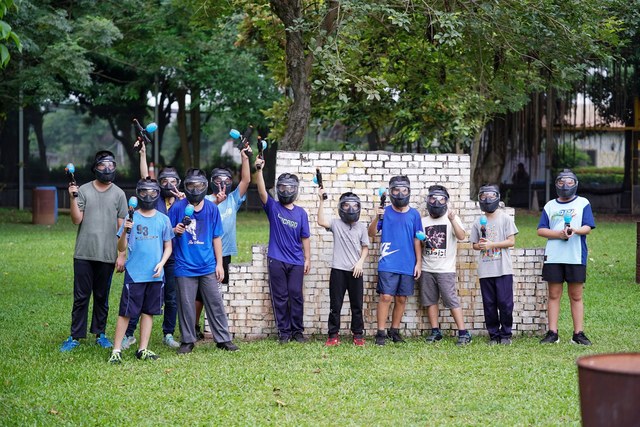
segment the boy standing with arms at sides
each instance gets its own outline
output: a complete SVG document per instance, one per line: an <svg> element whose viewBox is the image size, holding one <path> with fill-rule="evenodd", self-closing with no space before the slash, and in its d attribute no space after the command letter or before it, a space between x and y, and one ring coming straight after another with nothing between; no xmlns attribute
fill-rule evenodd
<svg viewBox="0 0 640 427"><path fill-rule="evenodd" d="M499 187L495 185L485 185L480 188L478 196L480 209L485 213L485 217L473 224L470 240L474 250L479 250L478 265L478 273L483 303L485 321L489 336L489 345L511 345L512 341L513 309L513 271L511 255L509 249L515 245L515 235L519 232L513 219L498 209L500 201Z"/></svg>
<svg viewBox="0 0 640 427"><path fill-rule="evenodd" d="M123 252L130 251L125 267L125 275L115 336L114 348L109 363L118 364L122 362L121 349L123 339L131 318L141 319L139 350L135 353L139 360L155 360L159 357L147 348L153 323L153 315L162 314L164 279L164 267L172 252L172 240L174 234L168 217L155 209L156 202L160 197L160 187L156 181L148 178L139 180L135 191L139 202L139 209L133 213L133 221L127 218L123 227L118 231L118 251Z"/></svg>
<svg viewBox="0 0 640 427"><path fill-rule="evenodd" d="M259 195L270 224L268 255L269 284L275 320L278 330L280 344L286 344L292 339L300 343L309 341L303 334L304 329L303 322L303 280L310 268L310 232L307 212L302 208L293 204L298 195L299 181L295 174L283 173L278 177L276 185L278 203L268 194L263 175L264 160L257 157L255 164L258 171L256 175Z"/></svg>
<svg viewBox="0 0 640 427"><path fill-rule="evenodd" d="M179 354L191 353L197 340L195 328L195 304L196 292L200 291L214 339L218 348L227 351L237 351L238 347L232 342L223 300L217 283L222 280L224 275L222 260L222 245L221 241L222 227L219 210L215 204L205 198L208 182L205 173L198 169L189 169L186 174L184 184L186 199L177 201L169 211L169 216L176 235L173 242L176 266L175 270L178 294L178 315L182 342L178 350ZM193 207L193 213L189 217L187 207L190 203Z"/></svg>
<svg viewBox="0 0 640 427"><path fill-rule="evenodd" d="M324 189L320 188L317 224L334 234L334 245L332 267L330 275L330 312L328 322L328 337L325 346L339 346L340 313L342 308L345 292L348 291L352 317L351 328L353 335L353 344L357 346L365 346L364 335L363 305L363 267L369 251L369 239L366 226L359 221L361 206L359 197L353 193L349 192L342 194L339 200L339 219L326 220L323 211L323 200Z"/></svg>
<svg viewBox="0 0 640 427"><path fill-rule="evenodd" d="M114 267L120 272L124 270L125 253L118 254L116 233L122 224L127 213L127 202L124 192L114 184L116 165L113 153L106 151L98 151L95 156L92 169L96 179L79 187L70 184L69 188L71 219L74 224L79 225L74 254L74 300L71 323L71 334L63 343L59 351L66 352L71 351L80 344L78 340L86 337L87 319L90 299L93 293L93 312L90 330L96 337L96 343L105 349L113 346L105 334L108 312L108 299Z"/></svg>
<svg viewBox="0 0 640 427"><path fill-rule="evenodd" d="M421 256L421 245L415 233L422 230L420 214L417 210L409 206L410 196L410 182L408 176L394 176L389 183L389 194L391 201L391 206L378 208L378 213L368 227L369 235L372 239L381 230L380 256L378 266L378 282L377 291L380 295L377 308L377 322L378 328L375 340L376 345L385 345L387 337L392 339L395 343L404 341L399 332L399 328L406 305L407 297L413 294L415 280L420 277L422 260ZM388 336L385 332L390 306L395 299L395 303L392 313L392 321Z"/></svg>
<svg viewBox="0 0 640 427"><path fill-rule="evenodd" d="M585 198L576 195L579 180L571 170L566 169L556 177L555 185L558 198L547 202L544 207L538 227L538 235L548 239L545 250L545 259L542 272L543 279L548 282L549 297L548 302L549 325L547 334L540 342L540 344L559 343L558 324L561 297L563 290L563 282L567 282L574 329L572 343L582 345L591 345L590 341L583 332L584 309L583 304L583 290L586 279L586 269L588 256L586 237L595 226L595 222L589 201Z"/></svg>
<svg viewBox="0 0 640 427"><path fill-rule="evenodd" d="M174 348L179 347L179 344L174 338L175 329L177 320L177 311L175 269L175 262L172 254L164 265L164 315L162 327L163 335L163 343L169 347ZM160 172L158 176L158 182L160 186L160 194L155 203L155 209L160 213L168 216L168 211L175 201L179 199L184 198L184 194L178 191L178 186L181 181L177 171L174 167L166 166ZM127 349L136 342L134 334L139 318L132 315L129 321L129 324L122 342L122 349ZM155 178L150 176L146 158L146 147L144 142L140 141L141 146L139 167L142 180L148 177Z"/></svg>
<svg viewBox="0 0 640 427"><path fill-rule="evenodd" d="M420 289L422 305L427 307L427 313L432 330L430 335L426 338L426 343L435 343L443 338L438 322L439 312L438 302L441 296L445 307L450 309L458 330L457 346L466 345L472 342L471 334L466 330L456 288L456 269L457 241L465 239L466 232L459 218L454 211L448 208L449 194L446 188L441 185L433 185L428 189L427 202L428 216L422 218L422 225L426 237L422 259L422 274L420 278Z"/></svg>

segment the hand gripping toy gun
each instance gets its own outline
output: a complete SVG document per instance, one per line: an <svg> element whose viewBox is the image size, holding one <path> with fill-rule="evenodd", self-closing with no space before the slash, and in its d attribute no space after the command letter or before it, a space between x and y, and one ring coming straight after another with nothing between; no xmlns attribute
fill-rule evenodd
<svg viewBox="0 0 640 427"><path fill-rule="evenodd" d="M387 194L387 189L383 187L378 188L378 192L380 199L380 207L383 208L385 207ZM379 221L382 221L384 215L380 214L379 217Z"/></svg>
<svg viewBox="0 0 640 427"><path fill-rule="evenodd" d="M258 135L257 147L258 151L257 157L260 159L264 159L263 151L267 148L267 143L266 139L262 139L260 135ZM256 169L260 170L262 166L260 165L255 167L258 168Z"/></svg>
<svg viewBox="0 0 640 427"><path fill-rule="evenodd" d="M250 145L250 138L254 129L250 124L246 131L242 135L237 129L231 129L229 134L234 140L238 140L237 147L241 152L243 150ZM250 159L250 153L246 152L247 155Z"/></svg>
<svg viewBox="0 0 640 427"><path fill-rule="evenodd" d="M481 237L484 239L486 239L486 232L487 218L485 215L481 215L480 220L480 225Z"/></svg>
<svg viewBox="0 0 640 427"><path fill-rule="evenodd" d="M192 219L190 218L193 214L195 209L193 205L192 204L188 204L185 208L185 215L183 219L182 218L182 223L185 227L191 224Z"/></svg>
<svg viewBox="0 0 640 427"><path fill-rule="evenodd" d="M65 168L65 172L67 176L69 186L74 185L76 185L74 174L75 172L75 168L73 164L74 163L68 163ZM74 190L73 195L74 198L78 197L78 193Z"/></svg>
<svg viewBox="0 0 640 427"><path fill-rule="evenodd" d="M139 153L143 145L139 142L144 142L145 145L150 145L151 143L150 134L154 133L157 129L156 123L149 123L144 129L141 125L138 120L134 118L133 122L136 129L137 136L137 140L138 144L134 145L134 150Z"/></svg>
<svg viewBox="0 0 640 427"><path fill-rule="evenodd" d="M322 176L320 171L319 168L316 168L316 173L313 179L313 182L319 186L319 188L324 189L322 180ZM326 193L323 193L322 198L323 196L323 200L327 200L328 197Z"/></svg>
<svg viewBox="0 0 640 427"><path fill-rule="evenodd" d="M128 211L129 221L133 221L134 210L136 209L138 205L138 201L137 197L133 196L129 198L128 205ZM130 234L131 230L131 228L130 228L126 230L127 234Z"/></svg>
<svg viewBox="0 0 640 427"><path fill-rule="evenodd" d="M573 230L571 228L571 222L572 216L570 212L566 212L564 215L564 226L565 232L567 236L571 236L573 234ZM568 240L568 237L567 239L564 240Z"/></svg>

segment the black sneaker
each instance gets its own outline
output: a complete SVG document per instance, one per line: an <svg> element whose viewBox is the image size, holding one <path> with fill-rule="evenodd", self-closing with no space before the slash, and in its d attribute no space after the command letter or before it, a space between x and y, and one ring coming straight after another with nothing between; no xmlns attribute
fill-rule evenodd
<svg viewBox="0 0 640 427"><path fill-rule="evenodd" d="M430 344L434 343L443 339L443 336L440 330L438 330L432 329L431 334L425 338L426 342Z"/></svg>
<svg viewBox="0 0 640 427"><path fill-rule="evenodd" d="M197 324L196 326L195 324L196 337L197 341L200 341L204 339L205 337L204 333L203 333L199 324Z"/></svg>
<svg viewBox="0 0 640 427"><path fill-rule="evenodd" d="M160 358L155 353L147 349L142 349L144 350L138 350L135 355L139 360L157 360Z"/></svg>
<svg viewBox="0 0 640 427"><path fill-rule="evenodd" d="M458 339L456 343L457 346L464 346L470 344L472 341L472 337L471 335L468 331L463 334L458 336Z"/></svg>
<svg viewBox="0 0 640 427"><path fill-rule="evenodd" d="M554 344L559 343L559 335L555 332L549 330L546 334L544 338L540 340L540 344Z"/></svg>
<svg viewBox="0 0 640 427"><path fill-rule="evenodd" d="M228 341L228 342L217 343L216 345L218 349L222 349L222 350L234 352L239 350L238 346L235 345L232 341Z"/></svg>
<svg viewBox="0 0 640 427"><path fill-rule="evenodd" d="M577 333L574 333L572 339L571 338L571 343L575 344L588 346L592 345L591 341L587 338L583 331L581 331Z"/></svg>
<svg viewBox="0 0 640 427"><path fill-rule="evenodd" d="M293 334L292 339L293 340L299 343L306 343L310 340L308 338L304 336L302 332L298 332Z"/></svg>
<svg viewBox="0 0 640 427"><path fill-rule="evenodd" d="M278 341L280 345L285 345L289 343L290 341L290 337L288 336L281 336Z"/></svg>
<svg viewBox="0 0 640 427"><path fill-rule="evenodd" d="M500 344L502 345L506 345L507 346L512 345L512 340L509 338L503 338L500 340Z"/></svg>
<svg viewBox="0 0 640 427"><path fill-rule="evenodd" d="M375 340L375 344L379 346L384 346L386 343L386 336L384 332L385 331L379 331L376 333Z"/></svg>
<svg viewBox="0 0 640 427"><path fill-rule="evenodd" d="M399 329L395 328L390 328L389 332L388 333L388 338L393 339L391 340L395 343L405 343L405 341L402 337L399 332Z"/></svg>
<svg viewBox="0 0 640 427"><path fill-rule="evenodd" d="M500 338L491 338L488 343L489 346L494 346L500 344L501 344L501 342Z"/></svg>
<svg viewBox="0 0 640 427"><path fill-rule="evenodd" d="M192 352L194 347L194 343L184 343L184 342L180 344L180 346L177 351L178 354L187 354Z"/></svg>

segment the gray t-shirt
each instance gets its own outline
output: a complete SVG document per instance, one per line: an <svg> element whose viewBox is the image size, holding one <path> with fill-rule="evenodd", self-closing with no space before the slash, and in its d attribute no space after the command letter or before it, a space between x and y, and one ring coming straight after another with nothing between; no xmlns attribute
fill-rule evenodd
<svg viewBox="0 0 640 427"><path fill-rule="evenodd" d="M115 263L117 256L117 244L118 218L125 218L127 211L127 202L125 193L113 183L107 190L101 192L96 189L92 181L79 187L77 203L79 208L83 213L83 219L78 228L74 258L109 263Z"/></svg>
<svg viewBox="0 0 640 427"><path fill-rule="evenodd" d="M509 247L500 249L480 250L478 258L478 278L499 277L505 275L513 274L512 260ZM502 211L498 210L491 217L487 216L486 235L488 240L495 242L504 241L507 237L517 234L518 230L513 219ZM473 222L470 239L471 243L479 243L481 236L481 230L479 220Z"/></svg>
<svg viewBox="0 0 640 427"><path fill-rule="evenodd" d="M347 271L352 271L355 265L360 258L363 246L369 246L370 242L366 226L360 222L349 225L339 219L333 218L329 229L334 235L334 246L333 253L332 268Z"/></svg>

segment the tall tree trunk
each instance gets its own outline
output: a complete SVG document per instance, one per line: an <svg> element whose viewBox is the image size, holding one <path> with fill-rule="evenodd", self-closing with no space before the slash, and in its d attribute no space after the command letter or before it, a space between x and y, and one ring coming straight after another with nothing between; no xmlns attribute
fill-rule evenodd
<svg viewBox="0 0 640 427"><path fill-rule="evenodd" d="M200 90L196 87L191 92L191 106L190 111L191 123L191 137L193 152L193 161L194 167L200 168L200 149L201 129Z"/></svg>
<svg viewBox="0 0 640 427"><path fill-rule="evenodd" d="M49 177L49 170L47 164L46 148L43 133L43 114L38 107L29 107L25 109L25 117L27 124L27 130L30 123L33 127L38 146L39 158L41 166L41 170L44 176L42 178L47 181ZM28 149L27 134L25 131L25 142ZM28 151L24 152L28 154Z"/></svg>
<svg viewBox="0 0 640 427"><path fill-rule="evenodd" d="M178 115L177 113L178 131L183 162L185 171L192 167L192 158L188 139L186 117L186 90L181 88L176 91L176 97L178 105Z"/></svg>
<svg viewBox="0 0 640 427"><path fill-rule="evenodd" d="M18 111L16 110L8 113L2 129L2 133L0 133L0 188L9 183L17 183L18 179Z"/></svg>

